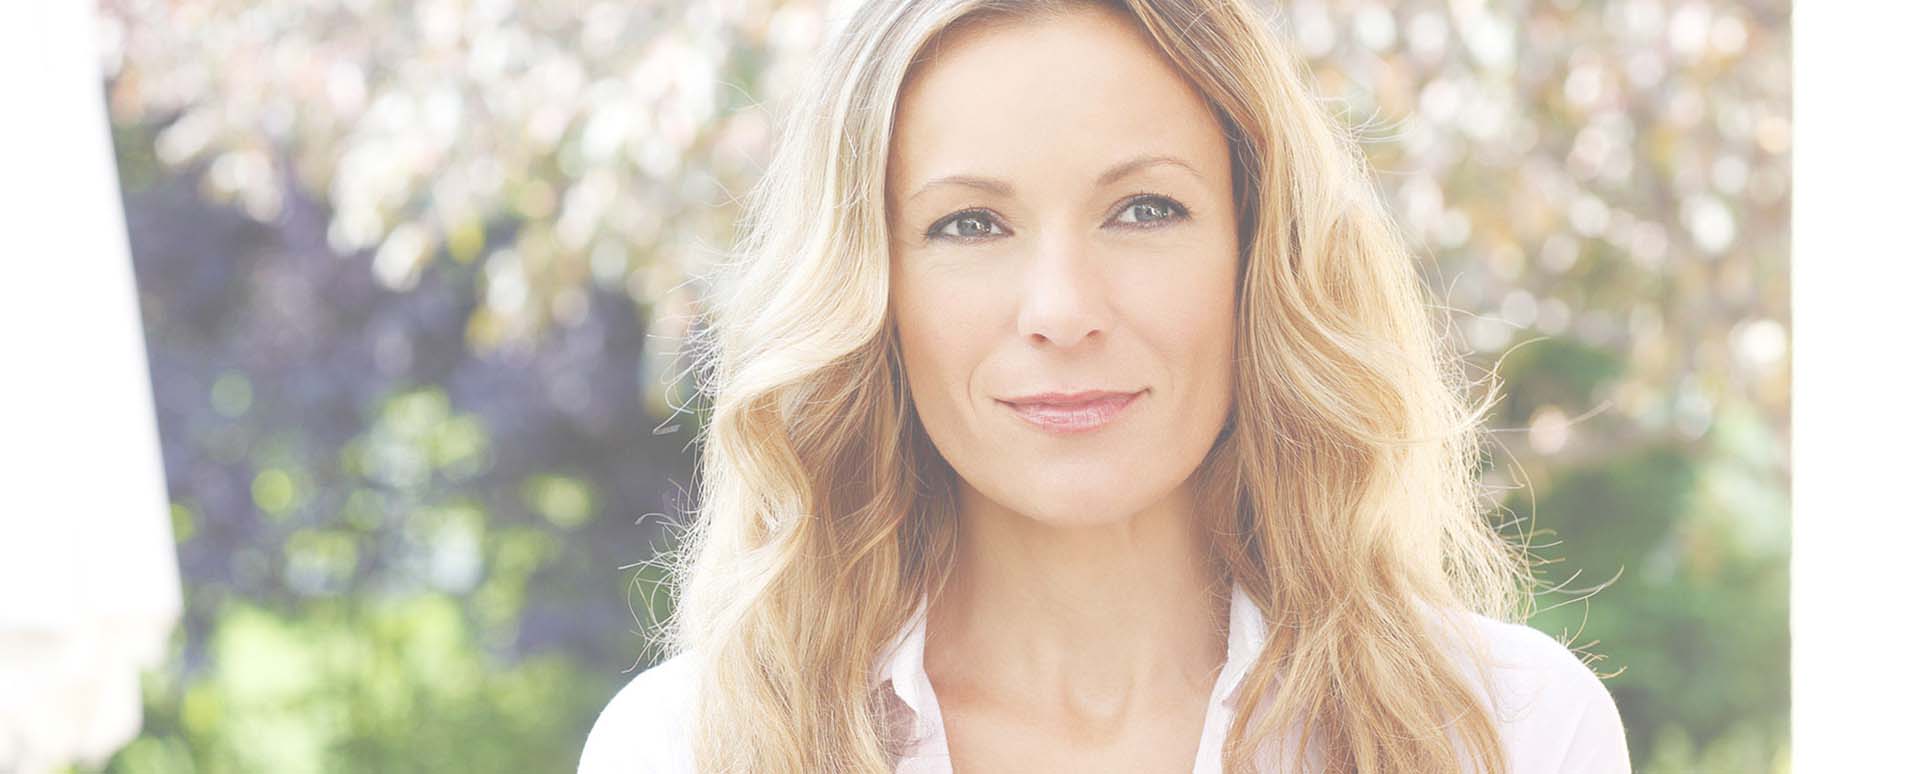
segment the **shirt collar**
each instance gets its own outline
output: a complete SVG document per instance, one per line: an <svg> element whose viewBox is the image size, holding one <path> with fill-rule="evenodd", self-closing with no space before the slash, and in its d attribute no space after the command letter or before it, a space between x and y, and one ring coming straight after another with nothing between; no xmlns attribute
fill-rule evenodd
<svg viewBox="0 0 1919 774"><path fill-rule="evenodd" d="M924 668L928 599L922 595L912 616L877 660L872 671L875 682L890 681L894 694L911 710L921 725L941 723L930 680ZM1229 708L1237 698L1239 684L1265 644L1267 633L1264 619L1258 608L1236 580L1232 585L1226 660L1214 692L1213 701Z"/></svg>

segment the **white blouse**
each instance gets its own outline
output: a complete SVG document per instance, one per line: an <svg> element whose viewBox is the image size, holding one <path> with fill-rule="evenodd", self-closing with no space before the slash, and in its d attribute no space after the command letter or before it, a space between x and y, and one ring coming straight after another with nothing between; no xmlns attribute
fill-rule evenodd
<svg viewBox="0 0 1919 774"><path fill-rule="evenodd" d="M1472 613L1471 620L1487 645L1496 719L1503 749L1514 774L1624 774L1630 771L1626 740L1618 710L1603 683L1572 653L1552 637L1531 628ZM691 709L696 678L692 653L678 654L630 679L602 711L585 742L578 774L693 774L690 739ZM912 711L919 741L899 763L897 774L951 774L952 770L940 707L924 667L926 602L923 597L915 615L876 662L874 673ZM1217 774L1239 682L1264 644L1265 630L1257 607L1236 582L1232 589L1226 662L1215 682L1193 768L1194 774Z"/></svg>

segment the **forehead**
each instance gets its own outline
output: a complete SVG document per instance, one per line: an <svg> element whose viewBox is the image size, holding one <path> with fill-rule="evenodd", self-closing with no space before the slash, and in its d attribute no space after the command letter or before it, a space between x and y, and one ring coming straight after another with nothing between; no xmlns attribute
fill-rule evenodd
<svg viewBox="0 0 1919 774"><path fill-rule="evenodd" d="M1117 159L1148 152L1180 155L1204 166L1226 164L1224 134L1204 99L1125 12L1094 4L1054 14L963 22L926 47L901 91L888 168L889 189L912 185L927 178L960 170L987 172L1017 179L1020 169L1044 169L1050 175L1084 170L1091 176Z"/></svg>

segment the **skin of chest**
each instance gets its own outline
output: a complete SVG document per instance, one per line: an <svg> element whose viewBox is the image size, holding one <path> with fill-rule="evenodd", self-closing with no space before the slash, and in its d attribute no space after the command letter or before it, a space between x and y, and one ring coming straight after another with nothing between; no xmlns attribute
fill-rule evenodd
<svg viewBox="0 0 1919 774"><path fill-rule="evenodd" d="M1104 729L1055 719L1040 719L1017 707L998 707L979 702L956 702L951 706L942 706L947 743L955 774L1020 771L1163 774L1191 772L1205 722L1207 696L1194 696L1175 703L1161 711Z"/></svg>

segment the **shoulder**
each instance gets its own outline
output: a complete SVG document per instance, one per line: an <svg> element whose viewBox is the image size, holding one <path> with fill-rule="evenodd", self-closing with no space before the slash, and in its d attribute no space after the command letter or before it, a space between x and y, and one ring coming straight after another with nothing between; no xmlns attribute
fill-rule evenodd
<svg viewBox="0 0 1919 774"><path fill-rule="evenodd" d="M1549 635L1531 627L1470 613L1468 630L1485 661L1468 665L1468 675L1479 674L1513 772L1549 771L1570 774L1624 774L1630 770L1626 740L1619 712L1607 688L1589 667L1567 647Z"/></svg>
<svg viewBox="0 0 1919 774"><path fill-rule="evenodd" d="M603 708L588 735L579 761L578 774L642 774L691 772L690 747L690 724L697 679L694 654L688 652L673 656L631 678Z"/></svg>

